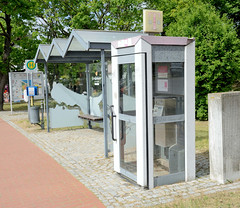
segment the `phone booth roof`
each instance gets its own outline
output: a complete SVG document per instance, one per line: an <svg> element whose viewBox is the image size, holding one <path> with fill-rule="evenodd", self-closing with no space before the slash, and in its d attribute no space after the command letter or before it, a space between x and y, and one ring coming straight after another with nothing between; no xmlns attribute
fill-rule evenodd
<svg viewBox="0 0 240 208"><path fill-rule="evenodd" d="M185 46L191 43L196 40L193 38L181 37L177 37L159 36L139 36L135 37L121 40L114 41L112 42L112 46L117 49L117 48L121 48L135 46L140 39L141 39L145 40L148 44L153 45L159 45L178 46Z"/></svg>

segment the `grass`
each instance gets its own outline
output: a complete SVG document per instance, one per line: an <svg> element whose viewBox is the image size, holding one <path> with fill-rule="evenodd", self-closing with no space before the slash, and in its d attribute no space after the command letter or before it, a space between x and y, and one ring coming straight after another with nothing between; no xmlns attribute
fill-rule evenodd
<svg viewBox="0 0 240 208"><path fill-rule="evenodd" d="M156 206L155 208L209 208L236 208L240 207L240 189L235 189L237 190L225 191L212 194L204 195L203 195L196 197L191 197L187 199L179 198L179 200L163 205ZM208 126L208 122L206 121L196 121L196 152L209 152Z"/></svg>
<svg viewBox="0 0 240 208"><path fill-rule="evenodd" d="M33 132L42 131L41 127L39 125L35 124L31 124L28 119L25 119L21 120L17 120L13 122L15 123L28 132ZM27 111L28 109L28 103L24 102L20 102L18 103L13 103L13 111L17 112L18 111ZM88 128L87 123L87 122L82 126L69 127L59 128L55 128L50 130L53 131L59 131L70 130L74 130L84 128ZM4 111L10 111L11 109L10 103L4 103ZM44 124L45 130L47 129L47 125L46 114L44 116ZM34 104L36 106L41 106L41 101L35 101ZM99 129L97 127L93 129ZM40 116L41 118L41 115Z"/></svg>
<svg viewBox="0 0 240 208"><path fill-rule="evenodd" d="M25 111L29 108L28 107L27 103L23 102L18 102L20 103L14 103L12 104L13 110L14 111ZM4 103L3 107L4 111L11 111L11 108L10 103Z"/></svg>
<svg viewBox="0 0 240 208"><path fill-rule="evenodd" d="M21 119L23 120L18 120L12 121L26 131L29 132L38 132L42 131L41 127L39 125L35 124L31 124L28 119ZM44 124L45 132L47 127L46 124L46 118L44 118Z"/></svg>
<svg viewBox="0 0 240 208"><path fill-rule="evenodd" d="M208 152L209 148L208 131L208 121L196 121L196 141L195 139L196 145L196 152Z"/></svg>
<svg viewBox="0 0 240 208"><path fill-rule="evenodd" d="M27 111L28 109L28 103L24 102L19 102L15 103L12 103L13 112L14 111ZM3 107L4 111L11 111L11 108L10 103L4 103ZM41 105L41 101L35 101L34 104L35 106L39 106Z"/></svg>
<svg viewBox="0 0 240 208"><path fill-rule="evenodd" d="M240 189L236 189L236 190L227 191L206 195L202 195L198 197L186 199L179 199L179 200L172 203L169 203L165 205L157 206L155 207L158 208L207 208L236 208L240 207Z"/></svg>

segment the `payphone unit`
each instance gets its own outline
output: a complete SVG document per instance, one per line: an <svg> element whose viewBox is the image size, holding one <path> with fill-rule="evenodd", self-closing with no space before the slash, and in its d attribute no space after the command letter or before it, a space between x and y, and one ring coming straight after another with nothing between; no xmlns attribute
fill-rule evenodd
<svg viewBox="0 0 240 208"><path fill-rule="evenodd" d="M114 160L114 170L133 180L140 185L152 188L159 185L191 180L195 178L195 104L195 43L194 39L182 37L141 36L112 42L112 66L113 118Z"/></svg>

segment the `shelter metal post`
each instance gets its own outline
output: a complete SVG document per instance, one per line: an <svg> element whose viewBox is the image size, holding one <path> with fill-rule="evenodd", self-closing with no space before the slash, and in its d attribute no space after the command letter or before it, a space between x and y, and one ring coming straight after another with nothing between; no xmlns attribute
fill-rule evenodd
<svg viewBox="0 0 240 208"><path fill-rule="evenodd" d="M47 65L48 64L44 63L45 75L45 91L46 95L45 93L46 99L46 106L47 120L47 131L50 132L49 123L49 115L48 100L48 86L47 82L48 84L47 75Z"/></svg>
<svg viewBox="0 0 240 208"><path fill-rule="evenodd" d="M89 64L86 64L86 70L87 86L87 112L89 116L90 114L90 93L91 95L90 88L90 77ZM91 121L88 121L89 130L90 129L92 129Z"/></svg>
<svg viewBox="0 0 240 208"><path fill-rule="evenodd" d="M10 96L10 104L11 110L11 114L13 114L13 110L12 99L13 98L12 93L12 80L11 71L9 74L9 82Z"/></svg>
<svg viewBox="0 0 240 208"><path fill-rule="evenodd" d="M108 145L107 128L107 97L106 80L106 75L105 62L105 58L104 49L101 49L101 64L102 80L102 87L103 103L103 116L104 132L104 148L105 156L107 159L108 155Z"/></svg>

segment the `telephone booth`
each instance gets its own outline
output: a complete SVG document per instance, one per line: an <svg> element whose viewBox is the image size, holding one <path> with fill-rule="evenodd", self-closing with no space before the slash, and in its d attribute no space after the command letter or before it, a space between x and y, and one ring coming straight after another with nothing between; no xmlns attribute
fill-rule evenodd
<svg viewBox="0 0 240 208"><path fill-rule="evenodd" d="M124 176L134 181L138 184L144 187L152 188L156 186L191 180L195 179L195 43L194 39L182 37L140 36L136 37L112 42L112 97L113 101L112 112L112 135L114 142L114 170Z"/></svg>

